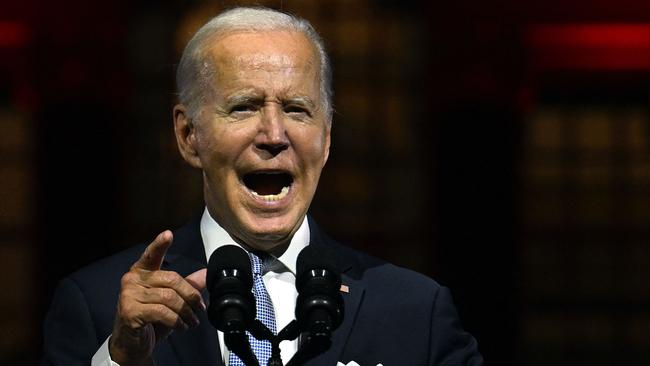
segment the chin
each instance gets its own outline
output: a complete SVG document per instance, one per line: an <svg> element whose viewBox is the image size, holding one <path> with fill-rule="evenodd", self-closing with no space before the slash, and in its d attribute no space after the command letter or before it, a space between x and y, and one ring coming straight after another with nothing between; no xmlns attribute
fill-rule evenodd
<svg viewBox="0 0 650 366"><path fill-rule="evenodd" d="M253 220L248 225L244 225L245 229L246 243L254 248L262 250L268 250L289 243L291 237L300 226L302 219L290 220L285 217L275 218L257 218Z"/></svg>

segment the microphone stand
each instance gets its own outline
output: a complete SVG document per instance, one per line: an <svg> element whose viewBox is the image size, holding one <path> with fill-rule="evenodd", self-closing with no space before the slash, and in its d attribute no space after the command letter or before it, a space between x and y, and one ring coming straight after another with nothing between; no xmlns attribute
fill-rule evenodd
<svg viewBox="0 0 650 366"><path fill-rule="evenodd" d="M306 334L305 342L301 345L298 351L285 366L300 366L309 360L329 349L332 343L331 338L332 329L331 325L331 321L328 316L320 317L327 314L320 311L315 311L311 315L312 324Z"/></svg>
<svg viewBox="0 0 650 366"><path fill-rule="evenodd" d="M299 334L299 328L296 320L292 321L275 336L261 321L257 319L252 322L249 332L257 339L262 340L267 340L271 342L272 354L268 361L267 366L284 366L281 358L279 344L285 340L292 340L297 338Z"/></svg>
<svg viewBox="0 0 650 366"><path fill-rule="evenodd" d="M272 348L272 354L266 366L284 366L281 358L279 344L285 340L295 340L300 334L300 328L297 321L293 320L275 336L261 321L255 319L251 325L249 331L256 339L270 341ZM305 341L300 345L299 349L285 366L300 366L309 360L329 349L331 345L331 331L329 326L323 326L308 333ZM255 358L255 362L249 365L259 365ZM250 363L243 361L248 365ZM238 356L240 354L235 352Z"/></svg>
<svg viewBox="0 0 650 366"><path fill-rule="evenodd" d="M285 340L294 340L299 336L300 332L297 320L292 321L276 335L271 331L259 320L255 319L250 325L248 330L257 340L267 340L271 342L272 350L272 354L266 366L284 366L281 357L281 352L278 344ZM227 347L239 357L246 366L261 366L251 347L246 332L240 329L234 329L224 333L224 341ZM292 357L290 364L295 365L300 365L307 360L319 353L315 353L311 356L307 357L298 357L300 364L293 361L296 356ZM296 354L303 352L303 345Z"/></svg>
<svg viewBox="0 0 650 366"><path fill-rule="evenodd" d="M255 355L252 350L245 331L239 329L237 330L232 330L228 332L224 332L224 342L228 348L238 356L246 366L260 366L258 361Z"/></svg>

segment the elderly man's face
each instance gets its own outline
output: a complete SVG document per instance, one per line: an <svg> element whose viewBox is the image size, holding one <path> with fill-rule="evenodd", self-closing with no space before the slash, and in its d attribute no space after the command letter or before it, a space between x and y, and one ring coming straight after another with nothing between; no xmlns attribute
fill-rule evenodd
<svg viewBox="0 0 650 366"><path fill-rule="evenodd" d="M240 32L218 37L208 49L209 59L216 71L212 83L212 92L204 103L196 120L190 122L183 106L175 107L175 127L182 155L191 164L203 170L205 198L210 214L238 240L254 248L267 251L282 250L300 225L315 193L321 171L327 160L330 143L330 130L321 102L319 78L320 63L310 42L300 33L277 31L252 33Z"/></svg>

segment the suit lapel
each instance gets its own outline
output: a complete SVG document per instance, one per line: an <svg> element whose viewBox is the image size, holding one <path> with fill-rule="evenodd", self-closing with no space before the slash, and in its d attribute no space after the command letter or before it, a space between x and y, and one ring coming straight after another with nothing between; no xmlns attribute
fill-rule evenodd
<svg viewBox="0 0 650 366"><path fill-rule="evenodd" d="M355 279L354 270L357 268L354 256L345 255L346 251L341 250L340 245L336 243L322 232L310 216L308 217L310 229L310 245L326 246L333 250L337 255L338 262L336 264L342 275L342 284L348 287L348 292L342 292L344 303L344 318L342 323L337 330L334 331L332 338L332 345L330 349L323 354L310 361L305 365L335 365L340 360L351 331L356 320L356 317L364 296L365 288L361 280Z"/></svg>
<svg viewBox="0 0 650 366"><path fill-rule="evenodd" d="M200 325L197 327L184 332L173 332L168 340L177 356L181 365L213 365L224 366L216 330L211 324L205 312L198 313ZM200 232L200 215L185 226L174 233L174 241L166 256L163 265L163 270L175 271L184 277L202 268L206 268L207 263L203 243ZM202 295L207 304L208 295L207 290L203 290Z"/></svg>

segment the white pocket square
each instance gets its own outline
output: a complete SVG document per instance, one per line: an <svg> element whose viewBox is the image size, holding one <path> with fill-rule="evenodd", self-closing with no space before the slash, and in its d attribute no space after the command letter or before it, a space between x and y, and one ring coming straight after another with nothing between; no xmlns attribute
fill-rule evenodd
<svg viewBox="0 0 650 366"><path fill-rule="evenodd" d="M344 364L340 362L338 362L336 366L360 366L359 364L353 361L351 361L347 364ZM383 366L382 364L378 364L377 366Z"/></svg>

